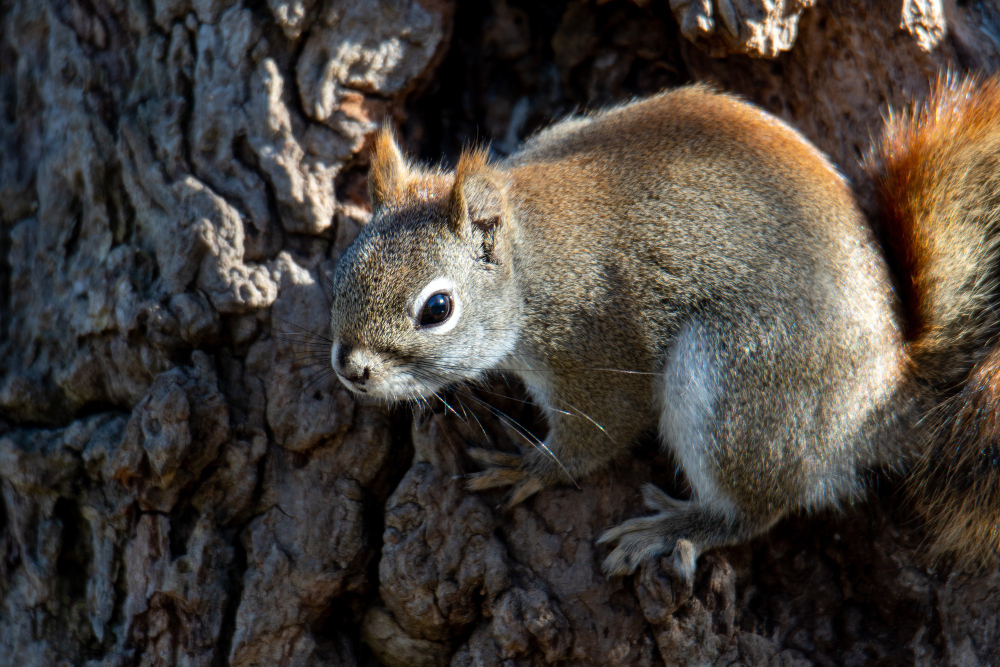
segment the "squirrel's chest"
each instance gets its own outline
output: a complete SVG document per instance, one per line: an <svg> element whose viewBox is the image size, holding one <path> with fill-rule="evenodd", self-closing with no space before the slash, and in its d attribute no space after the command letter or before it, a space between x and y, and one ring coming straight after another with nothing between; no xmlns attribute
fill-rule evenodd
<svg viewBox="0 0 1000 667"><path fill-rule="evenodd" d="M521 380L535 405L541 409L543 413L549 411L553 403L552 399L555 389L555 380L552 370L535 356L529 353L519 353L510 356L504 363L504 369Z"/></svg>

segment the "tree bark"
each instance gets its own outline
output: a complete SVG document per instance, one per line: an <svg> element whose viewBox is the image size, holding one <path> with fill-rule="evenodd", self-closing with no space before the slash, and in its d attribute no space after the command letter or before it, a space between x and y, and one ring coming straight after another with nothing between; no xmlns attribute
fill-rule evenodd
<svg viewBox="0 0 1000 667"><path fill-rule="evenodd" d="M331 665L990 664L1000 656L1000 571L966 571L926 560L922 530L891 476L875 475L871 498L836 514L789 518L763 539L701 557L693 594L679 587L659 562L648 562L634 577L606 579L595 539L604 529L640 512L637 489L645 480L671 486L675 473L652 439L636 446L634 458L569 488L547 490L511 512L496 510L501 495L467 493L465 444L517 447L497 412L538 426L518 387L455 394L453 407L387 409L357 404L330 376L325 338L330 271L368 216L365 144L381 120L393 118L413 156L453 163L463 144L490 141L493 155L504 155L535 129L561 116L692 81L706 81L754 101L802 130L847 173L873 220L872 194L858 163L887 110L920 96L942 68L988 73L1000 67L1000 3L714 0L707 2L626 1L277 0L0 0L0 665Z"/></svg>

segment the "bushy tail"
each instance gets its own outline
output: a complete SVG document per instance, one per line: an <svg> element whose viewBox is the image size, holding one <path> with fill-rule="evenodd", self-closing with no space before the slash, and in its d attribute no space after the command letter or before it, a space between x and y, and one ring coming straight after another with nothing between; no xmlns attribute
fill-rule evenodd
<svg viewBox="0 0 1000 667"><path fill-rule="evenodd" d="M1000 78L959 80L949 76L940 80L922 107L889 118L886 131L868 165L880 188L885 215L885 234L898 266L904 303L911 318L909 337L916 384L931 396L929 409L919 424L920 437L927 437L927 448L913 471L911 488L933 531L935 553L952 553L983 564L1000 554L1000 311Z"/></svg>

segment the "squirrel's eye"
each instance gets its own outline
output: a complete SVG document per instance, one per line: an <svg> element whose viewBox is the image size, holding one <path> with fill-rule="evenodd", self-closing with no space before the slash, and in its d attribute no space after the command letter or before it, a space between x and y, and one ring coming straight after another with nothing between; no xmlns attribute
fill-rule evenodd
<svg viewBox="0 0 1000 667"><path fill-rule="evenodd" d="M425 326L439 324L448 319L452 312L452 298L446 293L438 293L429 297L425 303L421 311L419 321L420 326Z"/></svg>

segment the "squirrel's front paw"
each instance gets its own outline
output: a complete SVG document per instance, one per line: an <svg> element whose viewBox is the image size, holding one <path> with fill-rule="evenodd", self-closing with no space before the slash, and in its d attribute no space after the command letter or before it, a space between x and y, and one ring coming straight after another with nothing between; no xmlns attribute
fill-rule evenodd
<svg viewBox="0 0 1000 667"><path fill-rule="evenodd" d="M511 454L475 448L468 450L470 457L488 469L484 471L471 474L467 483L467 488L473 491L481 491L498 487L513 486L503 505L507 509L522 502L536 493L547 485L545 481L533 475L525 469L525 459L520 455Z"/></svg>

